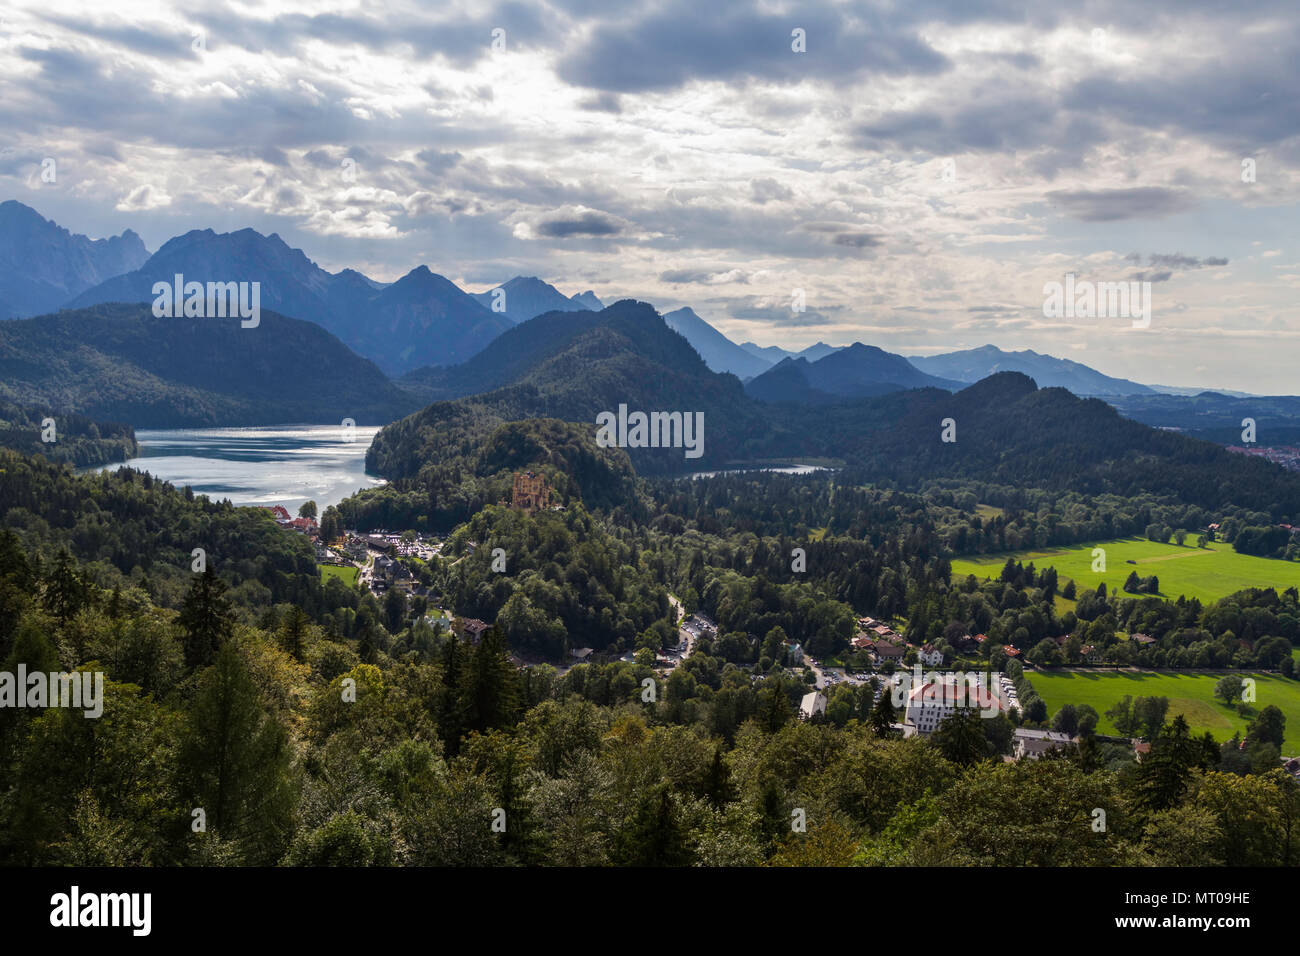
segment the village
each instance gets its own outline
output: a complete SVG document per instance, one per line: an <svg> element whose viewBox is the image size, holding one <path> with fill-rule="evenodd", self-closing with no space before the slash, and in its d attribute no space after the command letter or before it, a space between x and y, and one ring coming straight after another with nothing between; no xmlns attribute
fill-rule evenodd
<svg viewBox="0 0 1300 956"><path fill-rule="evenodd" d="M1016 646L1001 643L986 653L987 634L956 635L943 645L910 643L890 622L864 615L858 618L845 661L825 662L812 658L798 642L788 640L783 648L786 673L810 685L798 704L798 720L824 721L831 693L837 686L872 687L873 703L889 693L897 718L890 727L899 737L927 737L960 708L972 707L987 717L1021 710L1016 682L986 664L992 655L1033 668ZM427 563L442 553L443 539L409 530L346 531L331 541L323 540L318 522L309 513L293 517L282 505L266 508L279 525L308 537L324 577L335 567L343 580L380 598L393 591L402 592L428 625L477 647L492 623L459 615L442 605L441 596L412 570L412 559ZM557 663L526 659L512 651L509 658L520 668L546 663L561 677L573 667L602 660L650 666L663 680L691 656L699 643L717 638L717 624L700 610L688 615L677 597L670 594L678 631L677 644L654 651L629 650L616 657L582 645L568 649L566 660ZM1015 726L1009 761L1031 758L1079 743L1079 736L1050 729ZM544 509L559 510L545 476L529 471L514 474L510 500L500 504L531 514ZM1080 643L1077 656L1081 666L1104 664L1100 648ZM1106 738L1109 742L1129 744L1139 762L1151 745L1136 738ZM1151 636L1134 632L1129 640L1142 647L1155 641ZM1300 778L1300 759L1292 758L1285 769ZM1062 633L1055 642L1064 651L1070 638ZM767 675L750 674L752 683L763 682Z"/></svg>

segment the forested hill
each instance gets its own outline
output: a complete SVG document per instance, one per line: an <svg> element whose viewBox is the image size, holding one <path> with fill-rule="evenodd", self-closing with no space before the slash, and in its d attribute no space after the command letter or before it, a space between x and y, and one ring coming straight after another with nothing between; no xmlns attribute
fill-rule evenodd
<svg viewBox="0 0 1300 956"><path fill-rule="evenodd" d="M623 311L574 335L562 350L530 367L516 383L479 395L435 404L379 432L370 451L369 466L390 477L413 476L466 443L473 444L503 421L542 415L575 422L595 433L595 412L625 403L631 408L706 408L706 462L730 463L767 458L840 458L850 465L849 479L913 488L938 477L1090 494L1159 495L1212 510L1234 505L1269 514L1278 521L1300 516L1300 477L1269 463L1230 453L1219 446L1128 420L1100 399L1081 399L1060 388L1039 389L1022 373L1001 373L953 394L940 389L918 389L824 406L764 405L747 400L733 377L710 373L694 355L646 352L675 344L656 335L649 306L622 302ZM680 473L707 467L657 449L629 449L633 464L644 474ZM946 420L951 418L950 441L943 441Z"/></svg>
<svg viewBox="0 0 1300 956"><path fill-rule="evenodd" d="M0 447L42 456L51 461L64 462L82 467L127 460L137 454L138 446L133 429L129 425L96 421L81 415L72 414L52 415L47 409L19 405L0 398ZM52 428L46 428L46 422L52 420Z"/></svg>
<svg viewBox="0 0 1300 956"><path fill-rule="evenodd" d="M1195 395L1146 394L1109 399L1124 416L1152 426L1174 429L1215 442L1238 445L1243 444L1243 420L1250 419L1256 423L1255 441L1260 445L1300 445L1300 396L1253 396L1246 398L1206 391Z"/></svg>
<svg viewBox="0 0 1300 956"><path fill-rule="evenodd" d="M382 424L415 408L417 401L389 381L373 363L356 355L318 325L263 310L258 326L244 329L238 319L155 318L149 305L108 304L0 324L0 398L101 419L129 422L136 427L187 427L341 421L350 417L358 424Z"/></svg>
<svg viewBox="0 0 1300 956"><path fill-rule="evenodd" d="M360 491L337 506L345 526L359 528L396 527L445 532L468 520L484 506L510 500L515 472L534 470L547 476L553 504L565 506L580 501L590 508L645 510L640 505L635 473L624 449L597 447L592 430L585 425L549 419L534 419L489 425L486 419L470 419L439 428L429 428L417 437L387 428L383 455L394 446L418 454L399 465L403 473L385 485ZM397 426L410 427L416 418L412 416Z"/></svg>
<svg viewBox="0 0 1300 956"><path fill-rule="evenodd" d="M651 305L625 299L596 314L581 312L544 315L509 331L460 372L454 370L445 377L428 374L424 380L446 390L461 391L475 382L502 385L469 397L437 403L379 432L368 456L368 467L390 478L413 475L453 440L478 442L499 423L530 418L551 418L590 424L594 435L596 415L626 405L629 411L703 412L705 425L702 457L687 459L682 448L627 449L639 473L671 473L702 469L771 454L782 442L759 405L746 396L737 377L712 372L686 340L668 327Z"/></svg>
<svg viewBox="0 0 1300 956"><path fill-rule="evenodd" d="M965 478L1008 485L1077 491L1086 494L1165 495L1212 510L1230 503L1265 512L1280 520L1300 516L1300 476L1267 462L1234 454L1217 445L1131 421L1100 399L1081 399L1060 388L1039 389L1022 373L998 373L953 395L937 390L917 390L855 404L823 408L817 436L804 447L832 449L870 480L889 479L906 488L937 477ZM953 442L943 442L944 420L953 419ZM784 409L788 427L794 427L797 410Z"/></svg>
<svg viewBox="0 0 1300 956"><path fill-rule="evenodd" d="M451 366L428 366L417 369L400 378L398 383L430 401L455 398L490 390L510 383L542 362L567 348L576 336L590 330L602 322L601 314L583 310L552 311L526 321L500 335L478 354L462 364Z"/></svg>

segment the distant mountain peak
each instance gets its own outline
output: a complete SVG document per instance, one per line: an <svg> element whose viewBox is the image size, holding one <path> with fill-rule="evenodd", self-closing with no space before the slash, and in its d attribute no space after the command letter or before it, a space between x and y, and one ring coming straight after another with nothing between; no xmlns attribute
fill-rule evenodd
<svg viewBox="0 0 1300 956"><path fill-rule="evenodd" d="M485 291L470 294L479 304L490 309L498 308L498 302L504 307L504 316L517 324L548 312L563 311L600 310L603 306L590 291L574 297L565 296L554 286L537 276L517 275ZM498 289L504 291L504 299L496 294Z"/></svg>
<svg viewBox="0 0 1300 956"><path fill-rule="evenodd" d="M663 320L668 326L688 340L712 371L719 372L730 372L743 380L764 373L772 364L764 357L755 355L733 342L699 316L690 306L664 313Z"/></svg>
<svg viewBox="0 0 1300 956"><path fill-rule="evenodd" d="M925 372L962 382L973 383L997 372L1016 371L1024 373L1044 388L1059 387L1081 396L1149 394L1154 390L1142 384L1109 376L1080 363L1030 350L1008 351L989 344L977 348L911 359L913 365Z"/></svg>
<svg viewBox="0 0 1300 956"><path fill-rule="evenodd" d="M759 400L771 403L821 404L881 395L902 390L924 388L957 389L959 383L928 374L918 369L901 356L861 342L855 342L847 347L832 349L811 362L807 351L787 358L746 384L747 393Z"/></svg>
<svg viewBox="0 0 1300 956"><path fill-rule="evenodd" d="M180 273L192 278L260 282L262 308L314 322L332 333L359 354L374 361L388 374L400 374L415 367L461 363L510 326L509 320L489 311L449 280L420 263L393 284L378 283L351 269L335 275L324 271L301 250L288 246L277 233L267 237L249 227L232 232L219 234L210 229L195 230L170 240L153 256L133 270L88 289L67 304L73 308L111 302L144 302L152 299L152 284Z"/></svg>
<svg viewBox="0 0 1300 956"><path fill-rule="evenodd" d="M16 200L0 202L0 319L27 317L55 311L73 297L113 277L136 269L150 257L139 235L129 229L116 236L93 240L83 234L76 234L41 215L38 211Z"/></svg>

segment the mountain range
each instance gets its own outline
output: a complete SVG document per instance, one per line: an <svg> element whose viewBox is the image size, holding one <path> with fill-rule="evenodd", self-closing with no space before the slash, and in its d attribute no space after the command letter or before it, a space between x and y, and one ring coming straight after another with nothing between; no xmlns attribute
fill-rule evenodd
<svg viewBox="0 0 1300 956"><path fill-rule="evenodd" d="M759 346L752 342L744 342L739 346L750 354L763 359L774 365L786 358L804 358L811 362L815 361L840 348L820 342L796 352L774 346Z"/></svg>
<svg viewBox="0 0 1300 956"><path fill-rule="evenodd" d="M767 358L754 354L733 342L702 319L689 306L662 314L664 321L689 341L712 371L719 372L729 372L744 380L761 374L772 366Z"/></svg>
<svg viewBox="0 0 1300 956"><path fill-rule="evenodd" d="M747 395L765 402L794 402L808 404L824 404L845 399L880 395L899 390L933 387L952 390L961 388L961 383L922 372L901 356L861 343L855 343L850 346L833 351L814 361L802 357L785 359L769 370L749 381L745 387Z"/></svg>
<svg viewBox="0 0 1300 956"><path fill-rule="evenodd" d="M1027 375L1041 387L1063 387L1078 395L1091 396L1153 394L1155 389L1132 381L1107 376L1083 364L1028 350L1009 352L990 345L978 348L910 359L914 366L929 374L965 383L973 383L999 372L1012 371Z"/></svg>
<svg viewBox="0 0 1300 956"><path fill-rule="evenodd" d="M1174 430L1218 443L1241 446L1247 443L1243 435L1246 421L1254 423L1254 443L1263 446L1300 446L1300 396L1242 396L1211 391L1204 391L1194 395L1142 394L1110 399L1111 403L1126 417L1161 429Z"/></svg>
<svg viewBox="0 0 1300 956"><path fill-rule="evenodd" d="M702 413L705 421L704 456L687 460L682 447L626 449L639 473L671 473L773 454L782 444L781 436L734 376L711 371L694 348L647 303L623 299L599 312L552 312L524 322L475 357L463 370L432 371L428 376L445 395L476 389L451 400L436 401L422 410L383 429L374 439L366 463L379 474L411 477L449 450L470 447L503 422L542 417L594 424L598 412L616 412L622 404L630 411Z"/></svg>
<svg viewBox="0 0 1300 956"><path fill-rule="evenodd" d="M936 478L975 478L1008 486L1072 490L1093 494L1161 494L1212 510L1227 501L1279 515L1300 512L1300 477L1259 459L1234 454L1209 443L1126 419L1104 400L1078 397L1062 387L1040 388L1022 372L999 372L973 385L953 389L924 385L925 373L912 369L914 387L873 395L846 395L826 404L761 402L731 374L709 370L697 351L647 303L624 299L598 313L548 313L523 323L479 354L445 389L468 389L478 373L487 388L432 404L379 430L367 455L368 468L395 481L394 494L455 496L460 478L447 467L507 423L552 418L593 428L600 415L625 405L629 411L701 412L704 420L703 456L687 459L682 448L624 448L640 475L668 475L790 458L840 459L854 480L916 488ZM781 365L802 370L820 367L820 380L847 393L861 388L863 368L889 379L912 367L897 356L857 343L814 362L791 359ZM952 442L945 438L946 419L952 419Z"/></svg>
<svg viewBox="0 0 1300 956"><path fill-rule="evenodd" d="M472 299L492 311L495 302L500 302L502 313L516 324L548 312L557 311L601 310L604 306L591 290L567 298L550 284L536 277L517 276L490 290L471 294Z"/></svg>
<svg viewBox="0 0 1300 956"><path fill-rule="evenodd" d="M21 318L55 310L80 293L112 277L138 268L150 255L139 236L129 229L115 237L93 240L57 225L22 203L10 200L0 203L0 319Z"/></svg>
<svg viewBox="0 0 1300 956"><path fill-rule="evenodd" d="M152 256L134 231L98 241L72 234L18 201L0 202L0 316L15 318L118 302L152 302L154 282L171 283L178 273L188 281L259 281L262 308L318 325L358 356L373 361L384 375L400 379L400 390L426 400L454 398L506 384L547 346L535 337L591 330L591 319L577 318L511 334L541 315L595 315L603 305L591 290L569 297L537 276L517 276L485 292L471 293L422 264L392 283L378 281L350 268L331 274L274 234L266 236L248 228L228 233L197 229L169 240ZM842 348L821 342L797 352L750 342L734 343L688 306L667 313L662 320L688 342L710 372L730 373L746 383L749 396L766 402L826 405L898 390L935 387L951 390L1009 370L1030 376L1040 388L1063 387L1078 395L1097 395L1115 401L1170 394L1175 400L1143 408L1142 415L1157 409L1165 426L1194 430L1203 409L1195 390L1151 386L1105 375L1083 364L1027 350L1012 352L990 346L910 359L861 343ZM482 363L473 360L498 340L500 344ZM385 390L381 405L398 393Z"/></svg>
<svg viewBox="0 0 1300 956"><path fill-rule="evenodd" d="M351 269L331 274L312 262L302 251L288 246L276 233L266 237L251 229L219 234L209 229L195 230L168 241L139 268L89 288L67 303L71 309L112 302L152 302L154 282L171 283L177 274L189 281L258 281L263 308L317 323L365 358L373 359L387 374L397 374L425 364L455 364L465 360L513 324L503 316L489 311L449 280L420 265L392 284L378 283Z"/></svg>

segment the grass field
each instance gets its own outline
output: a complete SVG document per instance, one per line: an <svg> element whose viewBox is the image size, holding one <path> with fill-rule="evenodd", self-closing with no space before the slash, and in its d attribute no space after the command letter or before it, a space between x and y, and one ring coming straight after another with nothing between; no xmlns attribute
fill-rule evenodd
<svg viewBox="0 0 1300 956"><path fill-rule="evenodd" d="M1256 710L1271 704L1278 706L1286 716L1286 756L1300 752L1300 682L1265 674L1241 672L1203 673L1194 674L1164 671L1116 672L1050 671L1027 671L1026 675L1053 715L1064 704L1089 704L1100 714L1099 732L1112 735L1116 730L1104 713L1125 696L1166 696L1170 702L1168 718L1182 713L1195 733L1209 732L1222 743L1238 731L1245 732L1248 720L1214 697L1214 688L1219 679L1228 673L1256 679L1256 700L1251 706Z"/></svg>
<svg viewBox="0 0 1300 956"><path fill-rule="evenodd" d="M349 587L355 586L360 570L354 566L344 566L320 565L319 568L323 583L327 583L332 578L336 577L342 580Z"/></svg>
<svg viewBox="0 0 1300 956"><path fill-rule="evenodd" d="M1024 563L1033 562L1037 570L1054 565L1063 588L1065 579L1073 579L1079 589L1094 589L1103 580L1108 588L1121 589L1130 572L1136 571L1140 577L1158 576L1161 597L1174 599L1181 595L1212 601L1247 587L1276 587L1279 591L1292 586L1300 587L1300 563L1238 554L1227 544L1212 541L1206 548L1197 548L1194 542L1180 546L1171 543L1159 544L1138 537L1082 544L1066 548L961 558L952 560L954 581L971 573L979 577L996 577L1009 556ZM1106 571L1102 573L1092 571L1092 549L1102 547L1106 553Z"/></svg>

